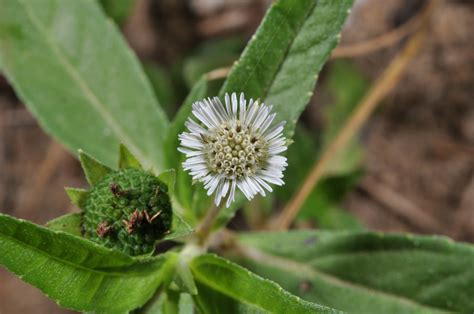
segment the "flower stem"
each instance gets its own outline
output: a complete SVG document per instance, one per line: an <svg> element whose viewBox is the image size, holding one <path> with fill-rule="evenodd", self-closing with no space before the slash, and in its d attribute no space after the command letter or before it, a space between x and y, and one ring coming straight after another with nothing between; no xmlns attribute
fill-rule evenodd
<svg viewBox="0 0 474 314"><path fill-rule="evenodd" d="M221 205L217 206L214 203L210 209L208 210L206 215L199 225L197 226L196 231L196 235L198 239L198 243L202 246L206 245L207 240L211 231L215 221L219 214L222 207Z"/></svg>

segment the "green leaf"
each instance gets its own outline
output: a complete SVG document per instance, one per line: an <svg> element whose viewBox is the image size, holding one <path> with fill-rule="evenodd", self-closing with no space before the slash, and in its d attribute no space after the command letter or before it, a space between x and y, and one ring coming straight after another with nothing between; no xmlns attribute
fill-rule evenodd
<svg viewBox="0 0 474 314"><path fill-rule="evenodd" d="M353 170L353 173L342 173L337 176L326 176L315 186L303 205L301 210L297 216L297 220L314 221L320 228L329 229L361 229L362 225L356 218L348 212L340 208L341 203L348 193L356 186L362 174L361 170ZM316 144L310 133L300 126L296 128L295 138L295 143L290 146L288 150L287 155L289 165L285 173L285 186L275 188L275 195L278 200L284 203L288 201L292 195L296 192L306 178L314 162L313 158L317 159L318 153L318 149ZM312 155L312 159L307 157Z"/></svg>
<svg viewBox="0 0 474 314"><path fill-rule="evenodd" d="M191 295L190 295L186 293L182 293L180 294L179 305L179 314L189 314L194 312L194 303L192 298Z"/></svg>
<svg viewBox="0 0 474 314"><path fill-rule="evenodd" d="M182 163L185 159L184 154L180 153L177 149L180 145L178 135L186 130L185 122L191 114L192 110L192 103L198 100L202 100L207 96L208 90L208 82L204 76L199 81L193 88L180 109L170 127L166 137L165 144L166 164L167 168L171 168L176 170L176 186L173 200L176 208L181 212L186 220L195 223L197 218L193 210L193 204L197 203L192 198L205 196L205 200L208 204L210 198L206 196L204 189L201 184L193 185L191 176L183 170Z"/></svg>
<svg viewBox="0 0 474 314"><path fill-rule="evenodd" d="M359 313L397 313L474 312L474 246L456 243L446 238L362 232L321 232L308 230L283 233L252 233L239 236L239 244L251 257L240 261L246 266L260 275L275 281L285 289L309 301L318 303L344 311Z"/></svg>
<svg viewBox="0 0 474 314"><path fill-rule="evenodd" d="M126 44L117 28L104 14L96 1L84 0L0 0L0 56L4 72L19 96L37 118L44 129L74 152L81 148L111 168L117 164L117 148L122 142L134 153L146 168L153 166L158 171L164 170L162 145L169 122L158 104L138 61Z"/></svg>
<svg viewBox="0 0 474 314"><path fill-rule="evenodd" d="M194 279L189 268L187 259L184 257L180 257L177 263L176 268L176 273L175 277L174 282L178 287L179 291L187 293L191 295L197 295L197 289L195 284Z"/></svg>
<svg viewBox="0 0 474 314"><path fill-rule="evenodd" d="M69 198L72 202L75 205L79 208L84 208L86 199L87 199L88 194L88 190L77 188L66 187L65 190Z"/></svg>
<svg viewBox="0 0 474 314"><path fill-rule="evenodd" d="M99 182L107 175L113 170L106 166L91 156L87 154L81 150L79 150L78 155L79 155L79 159L87 180L90 185L92 186Z"/></svg>
<svg viewBox="0 0 474 314"><path fill-rule="evenodd" d="M330 104L324 108L322 113L325 120L325 125L322 138L322 147L327 148L347 122L355 108L366 93L370 85L366 78L356 69L354 65L346 61L339 61L332 64L331 65L327 81L323 86L323 90L327 91L332 100ZM360 167L363 154L363 150L357 137L353 136L350 140L331 162L325 171L326 175L340 175L352 172Z"/></svg>
<svg viewBox="0 0 474 314"><path fill-rule="evenodd" d="M297 119L311 98L317 80L318 74L339 40L341 29L351 7L353 0L302 0L298 1L290 0L280 0L273 4L256 33L245 49L240 59L234 66L220 93L221 98L225 92L244 92L246 97L265 100L266 103L274 105L274 109L278 114L278 119L287 121L285 132L288 137L292 136Z"/></svg>
<svg viewBox="0 0 474 314"><path fill-rule="evenodd" d="M46 227L52 230L65 232L76 236L81 237L82 235L82 213L71 213L58 217L46 223Z"/></svg>
<svg viewBox="0 0 474 314"><path fill-rule="evenodd" d="M0 214L0 264L17 275L23 280L38 288L55 301L61 306L79 311L89 311L113 313L128 311L141 306L152 297L158 287L171 279L177 255L173 253L158 256L151 258L137 259L106 248L87 240L61 232L57 232L31 223L8 216Z"/></svg>
<svg viewBox="0 0 474 314"><path fill-rule="evenodd" d="M170 169L163 172L158 175L158 179L159 179L163 182L168 186L168 192L170 195L174 194L174 189L176 181L176 172L174 169Z"/></svg>
<svg viewBox="0 0 474 314"><path fill-rule="evenodd" d="M138 311L138 313L143 314L190 314L194 312L193 306L193 302L192 298L189 294L176 292L176 291L167 290L159 295L159 297L154 303L142 310Z"/></svg>
<svg viewBox="0 0 474 314"><path fill-rule="evenodd" d="M136 157L131 153L125 145L121 144L120 143L119 154L119 168L122 169L129 168L142 169L142 167L140 163Z"/></svg>
<svg viewBox="0 0 474 314"><path fill-rule="evenodd" d="M234 61L238 59L240 53L244 45L244 41L240 38L234 37L229 38L221 38L208 40L200 45L191 55L184 60L183 69L183 76L185 81L188 86L192 86L205 74L218 68L231 66Z"/></svg>
<svg viewBox="0 0 474 314"><path fill-rule="evenodd" d="M103 8L106 13L119 24L124 23L131 13L135 3L135 0L99 0L99 1Z"/></svg>
<svg viewBox="0 0 474 314"><path fill-rule="evenodd" d="M320 313L336 313L336 311L302 300L295 296L285 291L276 284L253 274L247 270L222 258L207 253L196 258L191 262L190 266L195 278L199 293L194 298L195 302L201 313Z"/></svg>
<svg viewBox="0 0 474 314"><path fill-rule="evenodd" d="M174 212L173 215L171 233L165 236L164 240L176 240L192 234L194 231L190 225L181 217L179 213Z"/></svg>
<svg viewBox="0 0 474 314"><path fill-rule="evenodd" d="M299 220L303 220L310 219L315 220L318 226L325 229L361 229L362 225L357 218L346 210L341 209L341 204L350 191L352 191L356 186L363 174L363 171L356 171L353 173L347 173L346 175L334 176L323 178L316 186L306 200L297 218Z"/></svg>
<svg viewBox="0 0 474 314"><path fill-rule="evenodd" d="M331 204L327 204L314 212L309 213L308 216L311 217L316 218L317 225L322 229L331 230L362 230L366 229L365 227L358 219L355 215L337 205ZM306 214L305 211L302 216Z"/></svg>
<svg viewBox="0 0 474 314"><path fill-rule="evenodd" d="M192 228L183 218L180 214L175 211L174 210L172 224L171 233L167 235L164 239L167 240L175 240L189 235L194 232ZM174 195L174 190L176 178L176 172L174 169L170 169L159 174L158 177L161 180L168 186L168 192L170 196Z"/></svg>
<svg viewBox="0 0 474 314"><path fill-rule="evenodd" d="M172 117L174 114L176 109L176 105L178 101L178 96L176 93L174 84L171 78L171 73L164 68L156 64L152 63L145 63L144 68L145 72L150 82L156 96L156 97L169 117Z"/></svg>
<svg viewBox="0 0 474 314"><path fill-rule="evenodd" d="M285 203L295 193L307 176L314 163L322 151L327 148L334 139L339 131L344 125L354 109L366 92L368 87L368 82L362 75L351 63L338 61L331 65L327 76L321 87L321 92L329 96L330 102L322 107L322 115L324 119L324 127L320 132L312 134L301 126L296 128L295 143L289 147L287 154L289 165L285 174L286 186L276 188L276 196ZM340 208L340 204L349 191L355 187L363 173L360 169L362 162L362 148L355 135L344 148L331 162L322 179L313 190L304 203L297 219L302 220L312 219L316 221L319 227L327 229L360 229L362 226L354 216ZM320 137L315 139L317 133Z"/></svg>

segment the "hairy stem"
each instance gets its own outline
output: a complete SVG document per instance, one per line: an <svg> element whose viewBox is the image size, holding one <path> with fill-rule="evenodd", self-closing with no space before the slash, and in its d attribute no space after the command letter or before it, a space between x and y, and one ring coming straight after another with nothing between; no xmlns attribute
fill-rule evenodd
<svg viewBox="0 0 474 314"><path fill-rule="evenodd" d="M213 226L215 221L219 214L222 207L221 205L217 206L213 203L213 206L207 211L206 215L199 225L197 226L196 231L196 235L198 239L198 243L202 246L205 246L207 242L208 238Z"/></svg>

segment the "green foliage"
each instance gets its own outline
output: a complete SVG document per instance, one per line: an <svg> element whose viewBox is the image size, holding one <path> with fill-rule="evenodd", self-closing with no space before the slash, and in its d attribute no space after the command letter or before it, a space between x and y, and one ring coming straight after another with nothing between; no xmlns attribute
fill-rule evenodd
<svg viewBox="0 0 474 314"><path fill-rule="evenodd" d="M274 283L255 275L243 268L226 260L211 254L199 256L192 261L190 266L195 278L198 290L198 294L194 298L196 305L201 313L296 313L337 313L337 311L311 303L302 300L295 296L290 294Z"/></svg>
<svg viewBox="0 0 474 314"><path fill-rule="evenodd" d="M102 179L114 171L100 162L91 156L85 153L80 149L78 153L80 162L88 183L92 186L102 181ZM73 202L80 202L76 199L77 191L74 191L74 197ZM81 196L77 196L78 199Z"/></svg>
<svg viewBox="0 0 474 314"><path fill-rule="evenodd" d="M322 108L322 114L325 123L319 137L315 139L304 127L297 127L294 139L295 143L290 146L287 154L289 165L285 175L286 186L276 189L276 194L279 199L286 202L297 190L306 178L315 161L334 139L349 117L367 90L368 84L366 80L358 70L351 63L338 61L331 65L327 78L322 84L321 89L330 99L330 103ZM304 203L297 219L304 220L310 219L316 221L319 227L329 229L358 229L362 226L352 215L340 208L340 204L349 191L357 184L362 174L361 167L362 149L358 140L355 136L331 162L322 180L315 187Z"/></svg>
<svg viewBox="0 0 474 314"><path fill-rule="evenodd" d="M126 21L126 20L130 15L135 3L135 0L98 0L107 14L119 24L121 24Z"/></svg>
<svg viewBox="0 0 474 314"><path fill-rule="evenodd" d="M353 111L367 92L369 84L365 77L349 62L339 61L332 64L328 78L322 89L327 92L332 101L323 111L323 117L325 120L325 126L322 137L322 147L326 149L334 139L350 117ZM344 175L352 172L360 168L362 157L362 148L357 137L353 137L330 164L326 171L326 175Z"/></svg>
<svg viewBox="0 0 474 314"><path fill-rule="evenodd" d="M192 54L192 55L185 59L183 66L183 76L188 86L192 86L205 74L211 71L219 68L231 66L234 61L238 59L239 53L243 47L243 41L239 38L224 38L222 39L216 39L205 42L198 47Z"/></svg>
<svg viewBox="0 0 474 314"><path fill-rule="evenodd" d="M152 63L144 63L144 69L154 91L156 97L169 118L170 118L174 115L178 99L172 79L170 77L170 73L164 68L156 64Z"/></svg>
<svg viewBox="0 0 474 314"><path fill-rule="evenodd" d="M286 130L286 136L292 137L294 128L299 116L311 98L319 73L334 47L338 43L342 26L352 5L352 0L323 0L319 1L309 0L296 1L292 0L281 0L274 3L266 15L262 23L237 62L234 66L220 93L221 98L227 92L244 92L248 98L260 99L269 104L273 104L279 119L287 121Z"/></svg>
<svg viewBox="0 0 474 314"><path fill-rule="evenodd" d="M82 236L82 217L83 213L71 213L58 217L46 223L46 227L53 230L57 231L61 231L67 233L80 237Z"/></svg>
<svg viewBox="0 0 474 314"><path fill-rule="evenodd" d="M158 300L138 313L145 314L188 314L193 313L194 309L192 297L188 294L184 293L180 293L175 291L168 290L160 294Z"/></svg>
<svg viewBox="0 0 474 314"><path fill-rule="evenodd" d="M128 311L141 306L152 296L158 287L168 282L173 271L177 256L172 253L144 259L136 259L96 244L87 240L70 235L66 233L53 231L22 220L0 214L0 264L24 280L41 290L61 306L79 311L92 311L108 313L118 313Z"/></svg>
<svg viewBox="0 0 474 314"><path fill-rule="evenodd" d="M163 162L162 145L168 122L164 112L160 109L149 83L146 79L136 58L131 52L115 26L108 21L96 1L78 0L0 0L0 56L4 72L20 97L38 119L44 128L73 151L81 148L109 166L116 164L116 150L120 142L125 143L146 167L153 166L157 172L163 170Z"/></svg>
<svg viewBox="0 0 474 314"><path fill-rule="evenodd" d="M137 159L128 149L125 145L121 144L120 146L119 153L119 161L118 165L119 169L122 169L131 168L140 170L143 169L140 163ZM174 181L172 184L174 185Z"/></svg>
<svg viewBox="0 0 474 314"><path fill-rule="evenodd" d="M241 260L245 265L260 275L273 280L289 291L309 301L315 302L344 311L360 313L412 313L461 312L466 313L474 311L474 248L468 245L457 244L447 238L360 232L342 232L336 233L312 231L307 230L284 233L252 233L239 236L239 243L252 252L253 259Z"/></svg>
<svg viewBox="0 0 474 314"><path fill-rule="evenodd" d="M84 189L66 187L65 190L71 202L79 208L83 208L84 205L88 195L88 191Z"/></svg>

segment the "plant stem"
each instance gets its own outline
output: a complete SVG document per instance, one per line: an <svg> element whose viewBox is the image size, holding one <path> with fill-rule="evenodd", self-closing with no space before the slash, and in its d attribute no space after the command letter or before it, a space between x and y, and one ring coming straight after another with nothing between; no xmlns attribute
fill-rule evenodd
<svg viewBox="0 0 474 314"><path fill-rule="evenodd" d="M196 235L198 239L198 243L202 246L205 246L208 238L213 226L216 219L222 207L222 205L216 206L213 202L213 206L207 211L206 215L196 229Z"/></svg>
<svg viewBox="0 0 474 314"><path fill-rule="evenodd" d="M281 213L272 229L281 230L287 230L303 205L303 204L315 186L324 174L326 167L333 158L344 146L348 141L358 130L368 118L383 98L397 85L410 62L418 51L426 34L426 29L429 24L430 17L437 2L436 0L432 0L425 9L422 26L412 36L404 47L401 53L393 60L358 106L357 106L349 120L339 132L334 140L324 152L319 160L317 160L302 186L288 203Z"/></svg>

